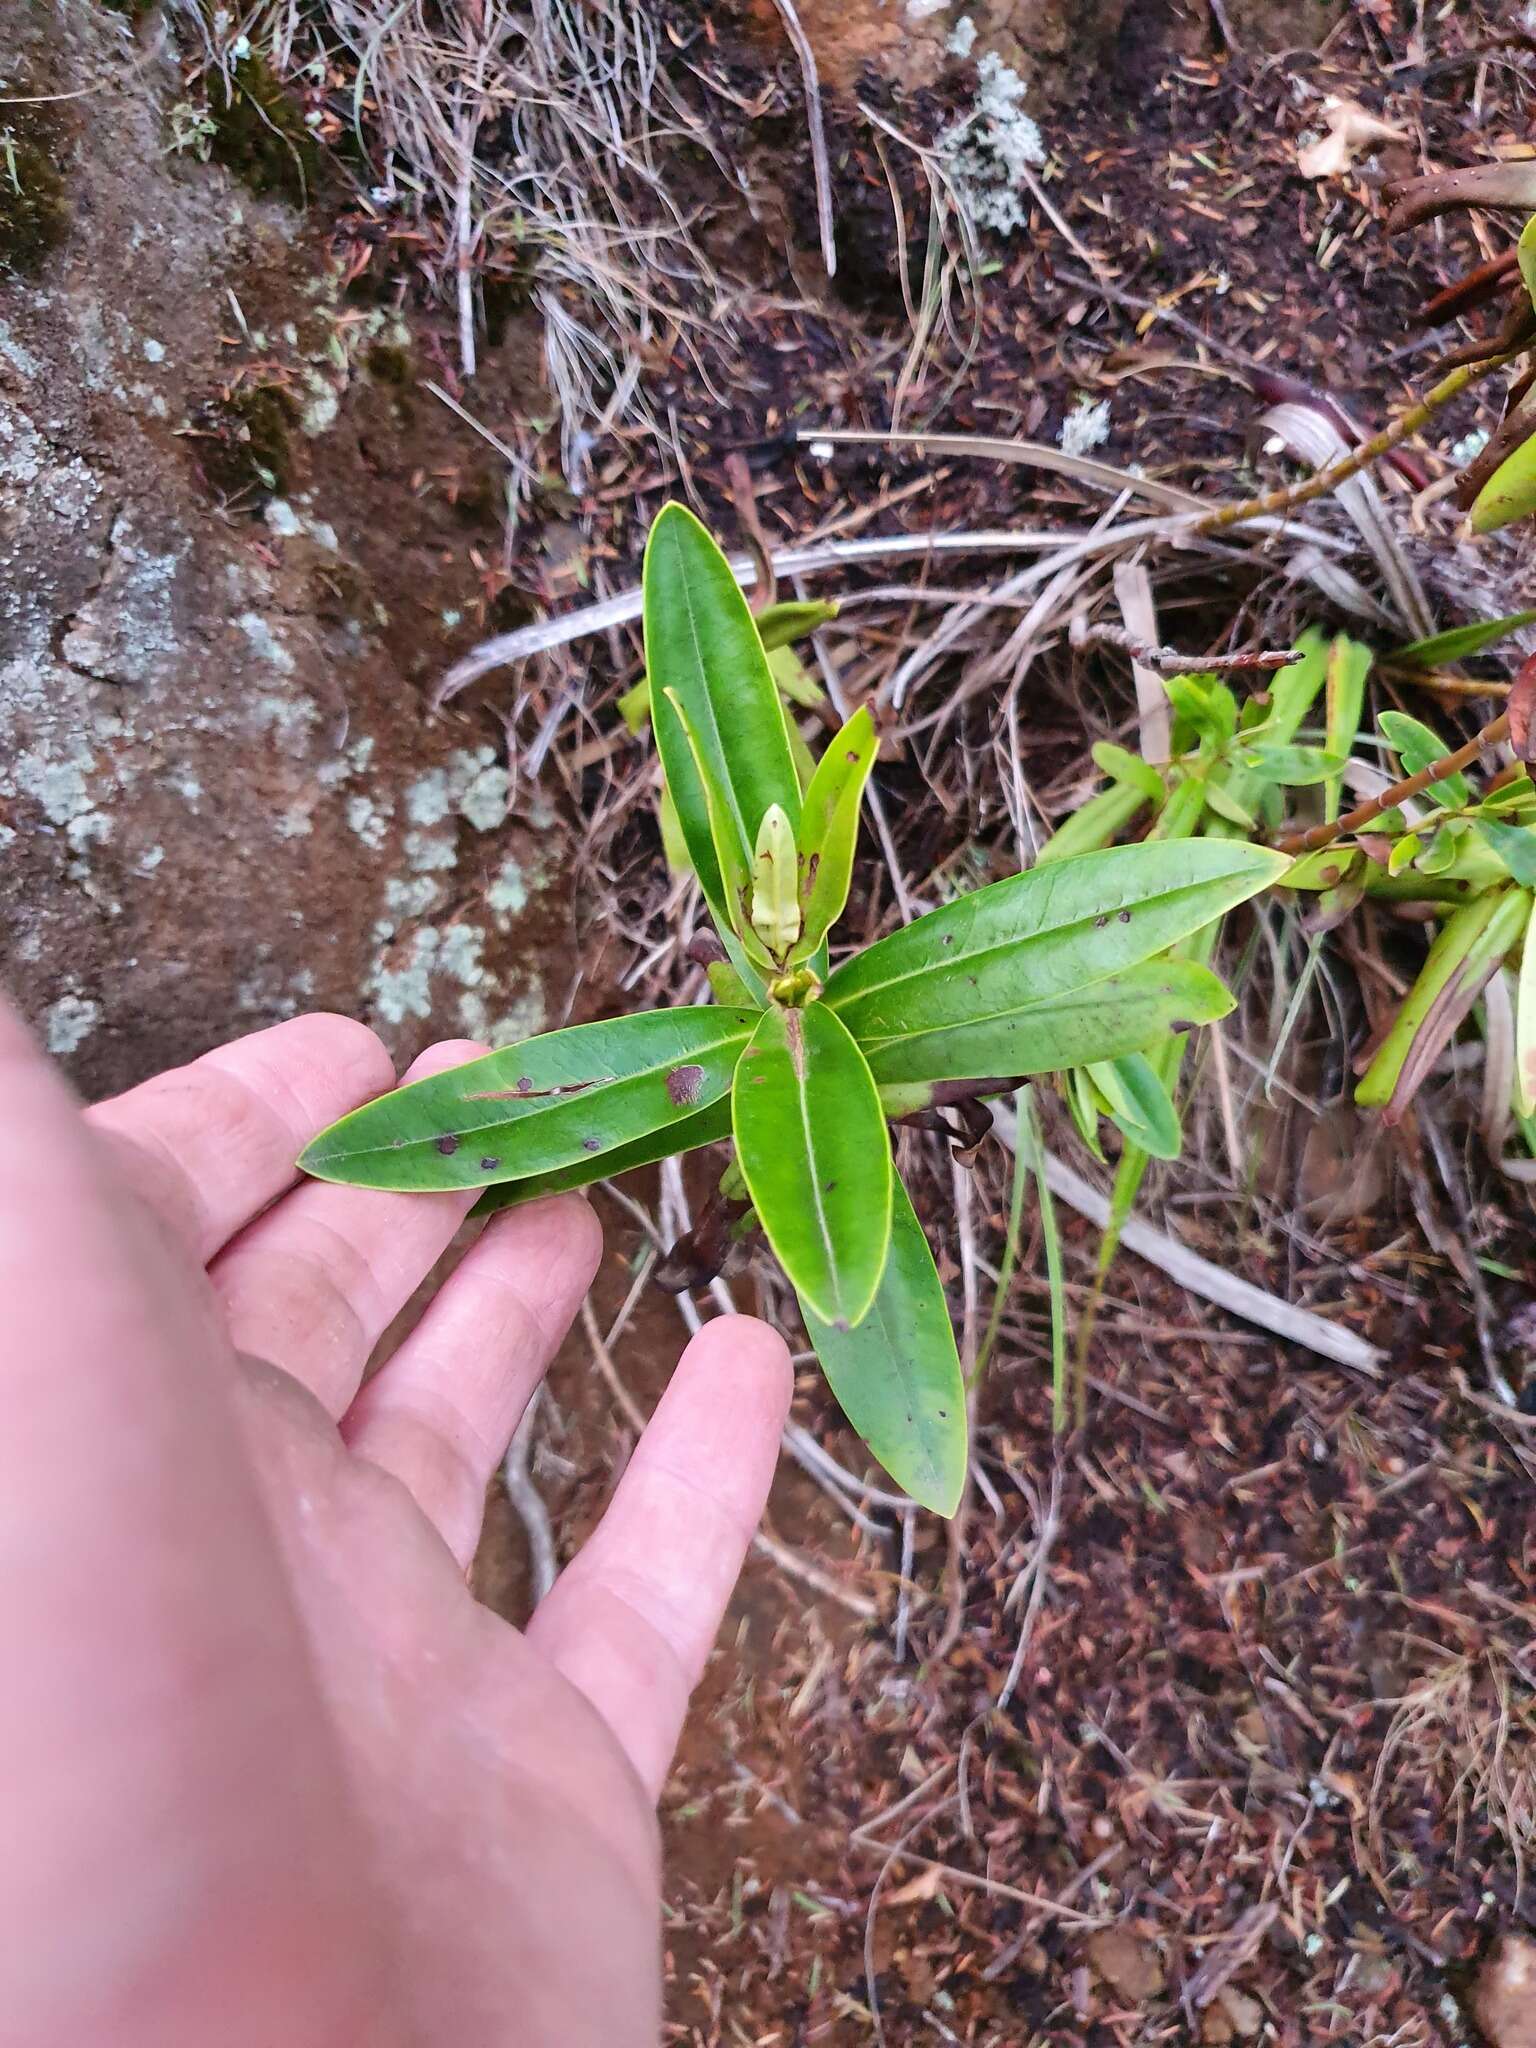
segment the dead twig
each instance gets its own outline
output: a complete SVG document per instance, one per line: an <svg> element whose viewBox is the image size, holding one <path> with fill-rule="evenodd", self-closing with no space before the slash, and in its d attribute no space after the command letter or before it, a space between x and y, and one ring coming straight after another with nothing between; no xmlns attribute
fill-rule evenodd
<svg viewBox="0 0 1536 2048"><path fill-rule="evenodd" d="M1298 1308L1235 1274L1213 1264L1163 1232L1133 1216L1121 1232L1124 1247L1149 1261L1194 1293L1287 1340L1373 1378L1380 1378L1385 1354L1357 1334L1308 1310ZM1048 1153L1044 1155L1047 1181L1054 1193L1102 1229L1109 1223L1110 1201L1063 1161ZM994 1132L1011 1150L1017 1143L1017 1123L1010 1107L999 1105L994 1110Z"/></svg>
<svg viewBox="0 0 1536 2048"><path fill-rule="evenodd" d="M1510 715L1506 710L1487 723L1471 741L1409 777L1395 782L1334 822L1320 824L1305 831L1286 835L1276 842L1279 851L1296 855L1326 846L1338 838L1360 832L1382 814L1415 797L1450 774L1473 765L1485 751L1508 736Z"/></svg>
<svg viewBox="0 0 1536 2048"><path fill-rule="evenodd" d="M1220 506L1193 523L1192 531L1204 535L1217 533L1257 517L1281 515L1333 492L1339 485L1361 472L1423 427L1436 414L1472 384L1515 359L1512 353L1503 353L1481 363L1460 365L1386 428L1362 444L1347 457L1303 481L1237 503Z"/></svg>
<svg viewBox="0 0 1536 2048"><path fill-rule="evenodd" d="M818 71L814 51L791 0L775 0L801 69L806 103L806 113L816 193L821 250L825 272L829 279L835 275L837 265L833 196Z"/></svg>
<svg viewBox="0 0 1536 2048"><path fill-rule="evenodd" d="M528 1545L533 1604L537 1606L553 1588L560 1568L549 1512L530 1474L529 1463L538 1406L537 1395L528 1405L509 1446L502 1468L502 1479L507 1497L523 1526Z"/></svg>
<svg viewBox="0 0 1536 2048"><path fill-rule="evenodd" d="M1302 659L1299 649L1253 650L1226 655L1185 653L1168 647L1150 646L1136 639L1132 634L1105 621L1089 622L1075 616L1069 642L1075 647L1110 646L1127 654L1134 662L1167 674L1256 672L1278 670Z"/></svg>

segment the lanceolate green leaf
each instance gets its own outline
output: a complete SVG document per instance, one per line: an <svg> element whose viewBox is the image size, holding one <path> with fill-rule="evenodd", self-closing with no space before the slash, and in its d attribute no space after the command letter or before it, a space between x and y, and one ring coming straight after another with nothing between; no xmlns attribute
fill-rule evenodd
<svg viewBox="0 0 1536 2048"><path fill-rule="evenodd" d="M1153 823L1148 834L1149 841L1187 841L1193 838L1199 826L1211 792L1221 787L1218 781L1195 775L1188 775L1174 786L1164 807ZM1217 805L1226 797L1229 810L1235 808L1246 829L1252 829L1252 818L1227 792L1223 789L1217 799Z"/></svg>
<svg viewBox="0 0 1536 2048"><path fill-rule="evenodd" d="M1472 528L1477 534L1494 531L1536 511L1536 432L1515 448L1494 472L1477 496L1469 515Z"/></svg>
<svg viewBox="0 0 1536 2048"><path fill-rule="evenodd" d="M1218 978L1202 965L1160 958L1127 968L1122 974L1065 995L1032 999L1025 993L1015 1008L879 1041L860 1041L878 1083L884 1088L904 1083L1043 1074L1141 1051L1182 1027L1212 1021L1230 1012L1234 1000ZM1027 989L1027 975L1019 975L1020 989Z"/></svg>
<svg viewBox="0 0 1536 2048"><path fill-rule="evenodd" d="M1021 1001L1061 997L1113 976L1170 946L1281 877L1289 864L1282 854L1237 842L1182 840L1106 851L1033 870L969 894L898 931L836 970L825 996L860 1042L878 1041L1003 1012Z"/></svg>
<svg viewBox="0 0 1536 2048"><path fill-rule="evenodd" d="M739 973L771 965L752 920L753 878L751 862L743 868L723 793L674 691L668 690L657 698L655 706L658 746L666 751L679 747L686 750L692 773L691 791L702 805L714 861L708 881L696 861L695 866L720 935ZM683 815L685 832L696 822L696 810Z"/></svg>
<svg viewBox="0 0 1536 2048"><path fill-rule="evenodd" d="M1292 741L1326 681L1329 642L1317 627L1308 627L1295 643L1301 659L1276 672L1268 684L1270 711L1262 726L1255 729L1253 737L1278 744L1286 744Z"/></svg>
<svg viewBox="0 0 1536 2048"><path fill-rule="evenodd" d="M837 1329L801 1299L807 1329L834 1394L854 1428L894 1481L920 1504L946 1516L955 1513L964 1485L968 1452L965 1390L949 1311L931 1251L902 1183L894 1180L890 1252L872 1307L854 1329Z"/></svg>
<svg viewBox="0 0 1536 2048"><path fill-rule="evenodd" d="M1346 764L1344 757L1315 748L1295 745L1260 745L1244 750L1244 762L1261 780L1292 787L1308 786L1338 776Z"/></svg>
<svg viewBox="0 0 1536 2048"><path fill-rule="evenodd" d="M1136 791L1150 804L1160 807L1166 796L1165 782L1158 771L1139 756L1112 742L1097 742L1091 749L1093 761L1113 782L1126 784Z"/></svg>
<svg viewBox="0 0 1536 2048"><path fill-rule="evenodd" d="M1325 693L1325 745L1327 752L1347 757L1355 742L1364 706L1366 682L1372 661L1371 649L1340 634L1333 640L1328 653ZM1337 816L1342 789L1342 776L1328 782L1325 800L1325 815L1330 822Z"/></svg>
<svg viewBox="0 0 1536 2048"><path fill-rule="evenodd" d="M316 1138L299 1161L304 1170L320 1178L379 1188L424 1191L486 1186L596 1161L706 1109L724 1096L759 1013L702 1007L644 1013L548 1033L391 1093L343 1118Z"/></svg>
<svg viewBox="0 0 1536 2048"><path fill-rule="evenodd" d="M1183 1143L1179 1114L1165 1085L1151 1062L1138 1052L1107 1063L1096 1063L1089 1071L1110 1105L1110 1116L1126 1138L1154 1158L1165 1160L1177 1159Z"/></svg>
<svg viewBox="0 0 1536 2048"><path fill-rule="evenodd" d="M1383 1106L1386 1121L1398 1121L1434 1063L1491 978L1515 946L1530 916L1531 893L1513 887L1485 893L1450 916L1435 940L1419 976L1376 1055L1356 1088L1356 1100L1364 1106Z"/></svg>
<svg viewBox="0 0 1536 2048"><path fill-rule="evenodd" d="M791 957L794 961L809 958L842 914L849 891L863 793L877 750L877 736L868 710L861 707L831 741L805 793L798 834L799 888L803 919L801 935Z"/></svg>
<svg viewBox="0 0 1536 2048"><path fill-rule="evenodd" d="M1106 847L1147 804L1145 794L1129 782L1115 782L1079 807L1063 824L1040 851L1035 862L1037 868L1067 860Z"/></svg>
<svg viewBox="0 0 1536 2048"><path fill-rule="evenodd" d="M707 789L700 775L685 721L672 701L663 695L653 703L653 728L663 772L662 825L664 840L668 839L668 809L717 926L731 926L724 880L715 846ZM674 867L681 866L669 844L668 857Z"/></svg>
<svg viewBox="0 0 1536 2048"><path fill-rule="evenodd" d="M1389 710L1381 713L1378 722L1383 735L1399 757L1405 775L1416 775L1451 751L1442 738L1425 724L1407 714ZM1468 784L1463 774L1453 771L1443 779L1431 785L1428 794L1439 803L1458 805L1467 802Z"/></svg>
<svg viewBox="0 0 1536 2048"><path fill-rule="evenodd" d="M753 617L723 555L700 523L682 505L670 504L656 517L647 546L643 580L646 659L655 700L674 690L706 764L721 791L743 864L749 867L760 820L771 803L780 803L793 823L799 821L800 795L779 697ZM662 752L670 783L672 764Z"/></svg>
<svg viewBox="0 0 1536 2048"><path fill-rule="evenodd" d="M1536 887L1536 827L1504 824L1482 817L1477 823L1477 829L1501 861L1514 880L1527 887Z"/></svg>
<svg viewBox="0 0 1536 2048"><path fill-rule="evenodd" d="M471 1213L481 1215L563 1191L582 1188L669 1157L728 1139L731 1127L729 1096L724 1095L709 1107L656 1130L645 1137L598 1155L586 1155L573 1165L530 1176L487 1189Z"/></svg>
<svg viewBox="0 0 1536 2048"><path fill-rule="evenodd" d="M799 1010L771 1009L763 1013L737 1068L732 1093L733 1124L740 1166L768 1241L802 1299L825 1322L856 1325L870 1307L884 1266L890 1238L892 1172L889 1141L876 1087L862 1054L837 1017L820 1002Z"/></svg>
<svg viewBox="0 0 1536 2048"><path fill-rule="evenodd" d="M771 656L837 616L839 607L835 602L793 600L772 604L753 617L765 653ZM640 734L651 719L651 683L648 673L617 699L617 709L631 733ZM783 695L795 701L797 689L804 690L799 681L774 674ZM819 702L823 693L813 687L808 701Z"/></svg>
<svg viewBox="0 0 1536 2048"><path fill-rule="evenodd" d="M1408 644L1392 653L1392 661L1428 668L1437 667L1471 658L1510 633L1536 621L1536 610L1524 610L1514 614L1453 629Z"/></svg>

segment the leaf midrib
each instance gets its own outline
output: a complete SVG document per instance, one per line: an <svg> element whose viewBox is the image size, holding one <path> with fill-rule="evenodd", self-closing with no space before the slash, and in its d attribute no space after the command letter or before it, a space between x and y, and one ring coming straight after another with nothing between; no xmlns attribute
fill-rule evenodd
<svg viewBox="0 0 1536 2048"><path fill-rule="evenodd" d="M879 1037L860 1037L856 1041L868 1059L894 1044L915 1044L931 1038L1020 1018L1029 1019L1048 1015L1055 1011L1084 1007L1076 998L1102 994L1102 983L1095 983L1067 993L1020 1006L1012 1006L986 1013L973 1014L909 1031L893 1031ZM1161 991L1137 991L1127 999L1144 1003L1156 1001Z"/></svg>
<svg viewBox="0 0 1536 2048"><path fill-rule="evenodd" d="M481 1122L456 1120L451 1135L473 1134L514 1124L522 1127L578 1102L600 1099L630 1085L651 1081L682 1064L694 1063L737 1042L744 1047L752 1034L744 1032L674 1053L648 1067L619 1076L599 1077L586 1086L566 1084L563 1093L546 1097L511 1095L483 1105L489 1112ZM381 1144L359 1145L326 1156L324 1163L370 1158L381 1153L408 1156L414 1149L436 1144L433 1134L397 1142L393 1138ZM710 1106L718 1098L676 1106L679 1114L664 1121L669 1124ZM529 1105L522 1115L506 1113L520 1103ZM728 1092L732 1077L727 1075L721 1094ZM475 1098L466 1095L457 1099L467 1104Z"/></svg>
<svg viewBox="0 0 1536 2048"><path fill-rule="evenodd" d="M699 634L689 567L679 536L674 535L671 542L689 636L693 650L718 777L737 829L739 841L750 857L751 840L730 774L712 693L709 686L701 639Z"/></svg>
<svg viewBox="0 0 1536 2048"><path fill-rule="evenodd" d="M1042 942L1096 926L1098 916L1118 916L1118 909L1068 920L1059 925L1040 928L1023 936L994 942L973 952L958 951L926 965L913 967L883 981L873 982L845 992L829 985L824 999L835 1012L910 982L989 962L998 955L1017 952ZM1134 908L1143 910L1172 903L1211 886L1208 880L1140 899ZM1136 962L1120 962L1054 993L1057 999L1076 990L1085 990L1124 971ZM1225 914L1225 909L1215 909L1209 921ZM1179 935L1166 941L1167 947L1181 942ZM1148 958L1165 949L1161 945Z"/></svg>
<svg viewBox="0 0 1536 2048"><path fill-rule="evenodd" d="M808 1101L809 1054L804 1035L803 1022L794 1011L785 1015L785 1043L794 1081L804 1143L804 1152L810 1172L812 1199L824 1252L824 1260L839 1313L843 1312L842 1290L840 1286L833 1239L822 1198L820 1171ZM799 1031L800 1059L796 1061L793 1042L797 1026Z"/></svg>

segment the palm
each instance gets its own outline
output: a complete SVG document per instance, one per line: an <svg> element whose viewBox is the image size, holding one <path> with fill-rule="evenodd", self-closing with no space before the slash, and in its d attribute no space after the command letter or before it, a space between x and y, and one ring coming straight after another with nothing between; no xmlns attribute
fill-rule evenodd
<svg viewBox="0 0 1536 2048"><path fill-rule="evenodd" d="M758 1324L718 1322L696 1339L590 1543L521 1635L475 1604L464 1583L488 1475L590 1279L600 1248L592 1212L574 1197L509 1213L482 1236L388 1366L358 1391L376 1339L460 1223L464 1202L305 1185L283 1196L295 1150L330 1117L388 1082L375 1041L336 1020L309 1019L248 1041L92 1113L161 1229L105 1175L0 1012L0 1102L19 1105L10 1152L34 1170L0 1182L0 1231L24 1361L0 1460L61 1551L34 1546L55 1577L22 1688L0 1701L0 1743L36 1761L36 1829L51 1845L10 1910L43 1927L40 1955L80 1920L79 1887L107 1882L120 1836L126 1884L179 1905L104 1963L97 1943L20 1983L18 2040L269 2042L620 2044L657 2038L659 1894L653 1799L766 1486L788 1385L782 1345ZM109 1822L76 1857L58 1843L56 1781L83 1774ZM126 1563L102 1598L99 1542L105 1526ZM68 1642L73 1587L98 1605ZM50 1455L49 1431L77 1445L67 1475ZM97 1470L79 1443L114 1448ZM78 1262L93 1284L58 1288Z"/></svg>

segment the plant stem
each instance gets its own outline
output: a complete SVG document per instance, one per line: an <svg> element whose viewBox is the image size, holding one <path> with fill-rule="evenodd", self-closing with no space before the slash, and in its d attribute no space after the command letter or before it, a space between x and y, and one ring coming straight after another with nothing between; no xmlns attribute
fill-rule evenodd
<svg viewBox="0 0 1536 2048"><path fill-rule="evenodd" d="M1281 514L1326 495L1418 431L1429 419L1470 385L1515 359L1512 351L1480 363L1462 365L1447 375L1420 400L1374 437L1364 442L1347 457L1302 482L1237 503L1220 506L1192 524L1191 531L1198 534L1217 532L1251 519Z"/></svg>
<svg viewBox="0 0 1536 2048"><path fill-rule="evenodd" d="M971 1385L978 1384L983 1376L999 1333L1019 1257L1025 1191L1033 1161L1034 1141L1032 1103L1029 1112L1031 1139L1031 1159L1026 1159L1018 1149L1014 1157L1009 1213L1003 1258L999 1266L992 1308L970 1378ZM1027 1085L1020 1093L1022 1098L1028 1094Z"/></svg>
<svg viewBox="0 0 1536 2048"><path fill-rule="evenodd" d="M1392 680L1453 696L1494 698L1507 696L1512 686L1507 682L1481 680L1434 669L1421 669L1408 664L1383 661L1376 664L1377 673L1389 676Z"/></svg>
<svg viewBox="0 0 1536 2048"><path fill-rule="evenodd" d="M1293 855L1314 851L1340 836L1359 832L1384 813L1420 793L1449 774L1473 765L1486 749L1507 737L1510 716L1505 711L1486 724L1472 740L1411 776L1396 783L1336 821L1321 824L1299 833L1288 834L1276 842L1279 851Z"/></svg>

